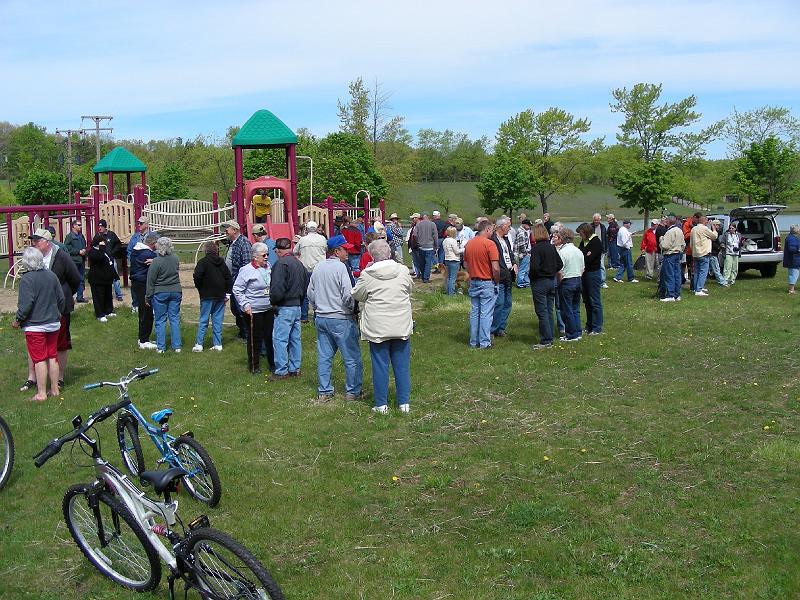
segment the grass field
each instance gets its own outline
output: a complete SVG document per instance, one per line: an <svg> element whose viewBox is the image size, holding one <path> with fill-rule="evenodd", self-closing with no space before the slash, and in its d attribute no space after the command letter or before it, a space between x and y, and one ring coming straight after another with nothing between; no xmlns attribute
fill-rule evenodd
<svg viewBox="0 0 800 600"><path fill-rule="evenodd" d="M405 221L412 212L440 210L444 216L452 211L465 218L465 222L470 223L478 216L485 214L480 205L480 197L475 183L463 182L454 183L418 183L399 185L386 201L386 209L389 213L396 212ZM592 213L599 212L604 215L612 212L618 217L642 218L635 209L622 208L612 188L587 184L575 194L555 195L550 199L548 207L554 220L571 221L591 220ZM666 208L666 212L673 212L685 216L695 211L687 207L669 203ZM524 211L530 216L540 217L542 213L541 206L537 203L533 210Z"/></svg>
<svg viewBox="0 0 800 600"><path fill-rule="evenodd" d="M5 391L0 409L17 439L17 463L9 483L0 493L0 597L137 599L98 575L72 543L61 518L61 498L68 485L93 477L85 455L66 449L39 471L29 459L52 438L68 431L70 418L115 400L109 390L81 391L84 383L121 376L131 367L146 363L162 372L132 387L132 396L145 414L166 406L174 407L173 431L192 428L218 465L224 489L220 507L207 510L213 525L241 540L267 565L289 598L485 598L540 600L587 598L796 598L800 596L799 410L798 303L785 292L785 270L773 281L745 275L728 291L710 283L711 296L665 305L653 300L654 284L613 284L604 291L606 334L538 353L528 349L538 339L530 294L516 292L508 334L491 352L468 351L468 298L421 289L415 299L416 332L412 340L412 413L372 415L368 352L364 348L367 401L345 404L340 394L328 407L311 404L316 389L314 329L304 325L302 378L273 384L246 374L244 349L226 328L223 354L190 354L195 314L184 313L184 353L159 355L135 350L135 324L129 309L104 326L83 308L73 321L74 349L63 399L32 405L16 390L26 374L22 335L10 328L11 315L0 316L0 377ZM100 426L105 456L120 465L111 421ZM186 520L202 512L202 506L181 495L181 513ZM344 389L341 363L336 359L336 391ZM168 597L164 580L153 597ZM145 444L145 457L155 460L154 450Z"/></svg>

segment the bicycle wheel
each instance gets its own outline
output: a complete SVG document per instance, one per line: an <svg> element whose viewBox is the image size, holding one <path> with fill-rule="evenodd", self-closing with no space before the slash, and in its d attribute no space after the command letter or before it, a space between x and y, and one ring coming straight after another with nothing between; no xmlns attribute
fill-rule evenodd
<svg viewBox="0 0 800 600"><path fill-rule="evenodd" d="M284 595L264 566L245 547L222 532L209 528L201 528L192 532L186 542L186 550L193 585L197 588L202 598L227 599L282 600Z"/></svg>
<svg viewBox="0 0 800 600"><path fill-rule="evenodd" d="M152 590L158 585L161 577L161 566L157 552L147 538L143 530L123 504L105 490L97 496L98 503L97 514L89 505L86 484L71 486L64 497L62 505L64 517L71 535L87 559L104 575L121 586L140 592Z"/></svg>
<svg viewBox="0 0 800 600"><path fill-rule="evenodd" d="M0 416L0 490L5 485L10 476L14 461L14 445L13 438L6 422Z"/></svg>
<svg viewBox="0 0 800 600"><path fill-rule="evenodd" d="M138 422L130 418L121 418L117 420L117 432L122 461L130 473L137 476L146 469L139 434Z"/></svg>
<svg viewBox="0 0 800 600"><path fill-rule="evenodd" d="M189 494L195 499L206 504L210 507L216 506L219 502L222 490L220 480L216 469L208 453L198 441L188 436L180 436L173 442L172 448L178 457L180 464L189 474L182 480Z"/></svg>

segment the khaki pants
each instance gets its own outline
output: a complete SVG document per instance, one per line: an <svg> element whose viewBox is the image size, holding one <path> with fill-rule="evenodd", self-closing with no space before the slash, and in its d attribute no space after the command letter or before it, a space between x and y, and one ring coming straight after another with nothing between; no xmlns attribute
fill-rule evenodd
<svg viewBox="0 0 800 600"><path fill-rule="evenodd" d="M656 265L656 253L645 253L645 260L646 274L647 278L652 279L653 277Z"/></svg>
<svg viewBox="0 0 800 600"><path fill-rule="evenodd" d="M724 259L723 276L729 285L734 285L738 272L739 257L737 256L726 254Z"/></svg>

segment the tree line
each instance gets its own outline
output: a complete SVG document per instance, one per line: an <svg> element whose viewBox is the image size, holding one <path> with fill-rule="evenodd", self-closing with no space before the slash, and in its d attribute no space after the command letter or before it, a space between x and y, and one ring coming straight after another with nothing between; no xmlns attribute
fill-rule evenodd
<svg viewBox="0 0 800 600"><path fill-rule="evenodd" d="M319 139L305 127L298 130L298 193L301 206L311 197L310 168L313 160L313 195L316 200L328 195L351 201L359 189L368 189L374 198L388 196L392 185L418 181L476 181L484 210L489 214L499 210L509 213L538 206L547 213L556 194L576 193L583 184L611 185L625 206L635 208L646 217L678 196L706 207L718 203L724 195L737 195L748 202L790 202L798 198L800 123L787 108L767 106L744 112L735 111L724 120L698 130L700 116L695 95L673 103L661 101L662 85L645 83L611 91L609 109L624 118L613 144L590 136L591 121L554 106L538 113L528 108L500 123L494 141L484 136L474 140L461 131L421 129L414 138L406 128L404 117L392 113L391 93L377 80L368 86L360 77L349 83L347 97L336 104L340 130ZM235 183L231 141L239 127L230 127L224 137L198 136L192 139L100 141L103 155L119 144L146 163L152 199L185 197L219 191L223 202ZM15 182L13 198L0 186L3 203L64 202L67 198L65 139L33 123L19 126L0 121L0 178ZM73 187L85 193L93 181L91 168L95 163L94 138L72 136ZM248 150L243 160L246 179L264 175L286 176L283 150ZM708 161L704 153L709 143L721 139L728 143L728 158ZM115 181L115 189L122 189L123 181Z"/></svg>

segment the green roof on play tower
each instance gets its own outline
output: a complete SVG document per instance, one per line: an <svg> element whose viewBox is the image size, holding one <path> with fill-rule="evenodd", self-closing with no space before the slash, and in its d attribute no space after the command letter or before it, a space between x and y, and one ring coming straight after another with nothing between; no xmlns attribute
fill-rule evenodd
<svg viewBox="0 0 800 600"><path fill-rule="evenodd" d="M251 116L234 137L232 141L232 146L250 147L273 146L285 146L297 143L297 137L291 129L270 111L264 109L256 112Z"/></svg>
<svg viewBox="0 0 800 600"><path fill-rule="evenodd" d="M92 169L94 173L117 173L146 172L147 168L143 162L123 147L116 147L99 161Z"/></svg>

